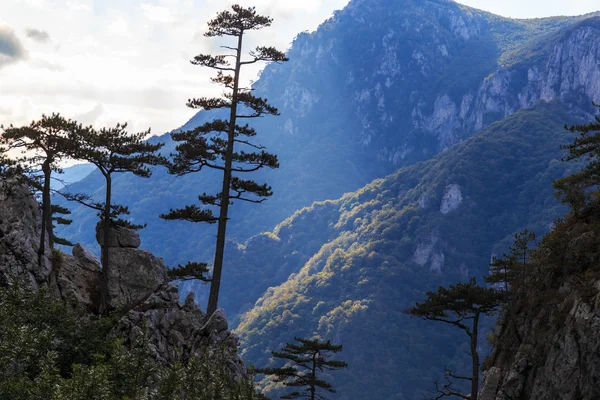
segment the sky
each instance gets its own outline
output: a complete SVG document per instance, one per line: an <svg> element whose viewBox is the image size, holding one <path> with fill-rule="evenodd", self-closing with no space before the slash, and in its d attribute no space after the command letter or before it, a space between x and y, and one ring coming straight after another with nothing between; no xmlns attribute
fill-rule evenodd
<svg viewBox="0 0 600 400"><path fill-rule="evenodd" d="M207 23L216 13L234 3L257 7L258 12L274 17L273 27L249 34L247 45L251 47L268 44L286 50L299 32L314 30L336 10L344 7L349 0L0 0L0 124L20 126L40 117L44 113L59 112L82 123L101 127L127 121L132 132L144 131L151 128L153 134L162 134L183 125L196 112L185 107L187 98L218 94L218 88L209 81L212 71L189 64L189 60L198 53L214 53L222 42L202 36ZM462 0L461 3L508 17L527 18L557 15L577 15L600 9L599 0ZM261 68L257 66L247 70L244 76L245 81L255 80Z"/></svg>

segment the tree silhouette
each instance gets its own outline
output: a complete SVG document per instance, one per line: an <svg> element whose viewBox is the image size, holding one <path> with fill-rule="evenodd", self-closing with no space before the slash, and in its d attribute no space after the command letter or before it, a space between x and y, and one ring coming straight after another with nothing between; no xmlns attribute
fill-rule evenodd
<svg viewBox="0 0 600 400"><path fill-rule="evenodd" d="M6 128L2 127L3 132L0 136L0 143L5 151L12 149L20 149L23 155L17 160L24 168L33 170L41 169L43 176L43 183L40 188L42 195L42 224L38 252L38 263L41 264L45 249L46 234L51 248L53 248L55 239L53 231L51 195L51 178L53 172L62 172L59 163L70 155L73 150L73 143L69 138L83 129L80 124L56 114L50 116L43 115L39 121L32 121L29 126L18 127L10 126Z"/></svg>
<svg viewBox="0 0 600 400"><path fill-rule="evenodd" d="M292 392L280 397L284 399L306 398L312 400L325 398L317 391L320 389L332 393L336 392L331 383L319 378L318 374L327 370L334 371L345 368L349 365L343 361L329 359L335 354L343 350L343 345L334 345L330 341L324 342L315 339L311 340L294 337L295 341L301 344L288 344L279 352L272 352L274 357L290 362L292 365L287 364L283 367L257 370L257 373L273 376L277 382L283 382L284 386L302 388L304 390Z"/></svg>
<svg viewBox="0 0 600 400"><path fill-rule="evenodd" d="M573 216L581 218L597 215L600 208L600 199L598 190L600 183L600 116L597 115L592 122L585 125L574 125L569 127L565 126L567 130L578 135L572 143L561 148L568 150L569 154L562 161L570 161L584 158L589 161L582 170L564 178L558 179L554 182L554 188L558 190L557 196L565 203L571 207ZM594 103L594 106L600 110L600 105Z"/></svg>
<svg viewBox="0 0 600 400"><path fill-rule="evenodd" d="M436 382L436 393L429 399L439 399L452 396L472 400L477 400L479 385L479 368L480 362L477 347L479 322L482 315L493 315L506 300L506 292L483 287L477 285L475 278L466 283L459 283L448 288L441 287L435 292L428 292L426 300L422 303L418 303L406 311L408 314L428 320L446 323L461 329L467 334L470 340L470 353L472 361L472 371L470 376L461 376L454 374L450 369L446 370L444 383ZM467 381L471 383L471 393L466 395L455 388L452 379Z"/></svg>
<svg viewBox="0 0 600 400"><path fill-rule="evenodd" d="M523 231L514 235L514 242L509 248L509 253L505 253L501 258L493 257L490 267L490 274L484 278L486 283L496 284L499 283L503 284L505 292L510 292L512 288L520 277L521 288L524 286L525 278L530 259L531 252L530 243L536 244L536 234L526 229Z"/></svg>
<svg viewBox="0 0 600 400"><path fill-rule="evenodd" d="M238 125L237 120L257 118L267 115L278 115L278 109L268 104L266 99L252 95L252 89L240 87L240 73L243 66L260 62L275 62L288 61L284 54L272 47L258 47L249 53L250 59L242 60L244 35L249 31L261 29L271 25L271 18L257 14L254 8L244 8L235 4L230 11L221 11L209 24L205 37L232 37L236 42L236 46L221 46L228 54L213 55L201 54L192 59L192 64L217 70L217 74L212 81L223 86L227 92L222 97L190 99L187 104L190 108L208 110L229 110L229 119L216 119L189 131L172 133L172 139L178 143L169 172L180 176L209 168L223 171L222 190L214 195L204 193L198 197L203 206L189 205L180 209L171 209L169 213L160 216L167 220L180 220L218 224L216 246L207 312L209 318L217 309L222 271L229 207L233 200L260 203L273 194L268 184L261 184L233 175L253 172L265 167L278 168L279 164L276 156L266 152L263 146L250 142L257 132L247 124ZM220 210L216 216L210 207L216 207Z"/></svg>
<svg viewBox="0 0 600 400"><path fill-rule="evenodd" d="M105 179L106 190L104 203L93 202L86 194L64 194L67 199L76 201L99 212L100 222L102 229L101 258L102 267L101 286L101 300L100 313L106 313L109 309L108 286L108 277L110 273L109 250L109 245L111 241L111 229L115 227L125 227L131 229L138 229L144 227L140 225L135 225L119 217L130 212L126 206L112 204L112 181L114 173L132 173L138 177L148 178L152 175L149 165L162 165L167 164L167 159L155 153L163 147L164 143L151 144L145 141L150 132L150 130L130 135L127 131L127 124L118 124L114 127L97 130L90 128L81 131L72 137L75 150L72 154L74 158L89 162L96 166Z"/></svg>

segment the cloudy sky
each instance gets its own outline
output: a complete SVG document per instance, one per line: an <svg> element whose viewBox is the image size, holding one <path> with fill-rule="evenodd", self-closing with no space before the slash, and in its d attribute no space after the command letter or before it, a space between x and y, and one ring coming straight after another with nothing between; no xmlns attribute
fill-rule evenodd
<svg viewBox="0 0 600 400"><path fill-rule="evenodd" d="M153 133L160 134L180 126L195 113L184 106L188 97L197 97L215 90L208 80L208 71L190 65L189 59L199 53L212 52L215 48L214 40L202 37L203 28L216 12L235 2L246 6L255 5L260 12L276 19L272 27L249 37L250 45L267 43L286 49L297 33L306 30L313 30L335 10L345 7L347 0L48 0L0 0L0 124L25 124L45 113L59 112L83 123L104 126L126 121L136 131L151 127ZM600 9L598 0L462 0L461 3L510 17L530 18L542 16L582 14ZM246 80L256 77L257 68L246 73Z"/></svg>

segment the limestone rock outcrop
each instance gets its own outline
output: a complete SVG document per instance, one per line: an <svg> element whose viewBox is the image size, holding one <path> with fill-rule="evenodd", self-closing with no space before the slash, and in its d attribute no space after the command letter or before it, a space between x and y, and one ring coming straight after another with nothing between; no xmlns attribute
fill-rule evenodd
<svg viewBox="0 0 600 400"><path fill-rule="evenodd" d="M209 320L194 300L193 294L189 295L182 305L178 288L168 282L167 269L162 260L146 250L139 249L139 235L133 230L117 228L109 249L110 273L108 277L110 305L122 315L112 333L124 339L125 346L132 343L143 333L154 350L154 359L165 363L188 360L195 356L223 357L233 379L242 379L246 373L243 363L237 354L238 339L229 329L223 310L218 310ZM70 255L56 250L51 258L45 256L41 268L37 261L37 252L41 219L39 206L28 189L16 186L7 192L5 183L0 182L0 286L5 286L15 281L24 289L37 290L43 287L72 304L81 306L92 312L97 312L100 301L101 266L97 257L79 244L75 245ZM104 237L98 229L98 239Z"/></svg>
<svg viewBox="0 0 600 400"><path fill-rule="evenodd" d="M594 400L600 398L600 340L600 280L589 280L570 275L570 271L583 265L597 265L600 260L600 241L592 230L576 235L566 246L564 261L565 275L560 278L561 284L557 287L531 290L525 301L516 306L509 307L509 312L499 326L497 342L491 355L486 361L487 367L483 377L479 400L502 400L517 399L540 400Z"/></svg>
<svg viewBox="0 0 600 400"><path fill-rule="evenodd" d="M109 304L114 308L129 307L142 302L154 293L157 289L166 284L167 280L167 269L162 260L146 250L130 248L110 248L109 251L110 268L108 277L109 297Z"/></svg>
<svg viewBox="0 0 600 400"><path fill-rule="evenodd" d="M24 288L37 289L46 283L50 275L51 263L48 256L42 259L42 266L38 265L37 254L40 239L39 235L41 223L41 217L38 205L28 189L5 182L0 182L0 285L6 285L15 281Z"/></svg>
<svg viewBox="0 0 600 400"><path fill-rule="evenodd" d="M138 248L141 243L139 233L135 230L117 226L118 227L111 227L110 229L111 233L109 241L108 247L123 248ZM96 239L98 243L102 246L104 242L104 230L103 225L99 223L96 227Z"/></svg>

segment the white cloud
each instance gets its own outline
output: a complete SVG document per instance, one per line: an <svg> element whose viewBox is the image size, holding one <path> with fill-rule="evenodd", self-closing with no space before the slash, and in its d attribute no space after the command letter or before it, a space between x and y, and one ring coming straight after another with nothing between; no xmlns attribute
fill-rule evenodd
<svg viewBox="0 0 600 400"><path fill-rule="evenodd" d="M172 14L169 8L162 6L154 5L145 3L140 6L144 13L147 18L153 21L163 23L171 23L175 21L175 19Z"/></svg>
<svg viewBox="0 0 600 400"><path fill-rule="evenodd" d="M256 7L259 12L274 17L272 28L248 34L246 45L251 48L262 43L286 49L298 32L314 29L337 9L343 8L349 0L152 0L134 1L112 0L0 0L0 15L3 22L8 20L13 32L23 32L32 27L45 30L52 39L52 45L27 40L27 59L23 59L24 48L17 46L22 61L0 68L0 124L25 124L45 113L57 112L99 126L128 121L132 130L140 131L152 127L153 133L160 134L180 126L195 113L184 106L187 98L218 94L221 90L209 82L211 71L190 65L189 60L198 53L215 51L222 42L197 35L209 20L219 11L235 3ZM533 13L582 13L598 7L596 1L578 0L567 2L559 0L530 0L460 0L471 5L505 15L529 16ZM244 74L246 80L254 79L261 65Z"/></svg>
<svg viewBox="0 0 600 400"><path fill-rule="evenodd" d="M131 37L131 33L129 29L129 26L127 22L123 17L119 16L111 22L108 27L108 31L118 36Z"/></svg>

